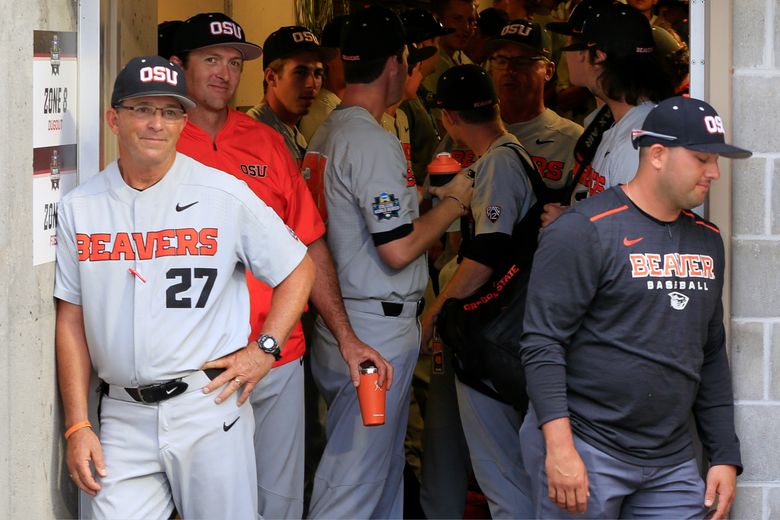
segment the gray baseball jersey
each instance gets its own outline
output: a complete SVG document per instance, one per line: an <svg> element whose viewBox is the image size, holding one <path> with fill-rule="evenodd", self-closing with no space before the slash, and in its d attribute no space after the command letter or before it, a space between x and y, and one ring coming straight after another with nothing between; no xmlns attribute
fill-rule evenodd
<svg viewBox="0 0 780 520"><path fill-rule="evenodd" d="M111 384L132 387L177 378L199 369L206 361L222 357L244 346L249 332L249 305L244 266L271 287L283 281L300 262L307 250L280 220L244 183L177 153L174 164L162 180L144 191L136 191L124 183L115 161L101 173L66 195L60 204L55 297L83 307L85 332L92 362L100 378Z"/></svg>
<svg viewBox="0 0 780 520"><path fill-rule="evenodd" d="M484 155L468 169L475 171L475 183L471 206L471 211L474 222L474 235L493 233L503 233L511 236L514 225L524 216L535 200L530 183L522 172L516 152L506 145L510 143L519 144L514 135L506 134L494 141Z"/></svg>
<svg viewBox="0 0 780 520"><path fill-rule="evenodd" d="M390 269L379 257L375 242L403 236L411 230L412 222L419 217L416 186L413 176L407 177L406 158L398 140L383 129L365 109L353 106L334 109L310 143L309 150L321 154L327 162L325 168L325 190L329 217L327 239L337 270L344 299L371 299L395 302L417 301L422 296L427 280L427 267L424 255L415 260L402 270Z"/></svg>
<svg viewBox="0 0 780 520"><path fill-rule="evenodd" d="M532 157L540 172L545 183L552 188L562 188L569 177L574 165L574 148L583 130L581 126L567 119L561 117L549 108L530 121L507 125L507 130L516 136Z"/></svg>
<svg viewBox="0 0 780 520"><path fill-rule="evenodd" d="M364 107L350 106L335 109L315 135L309 148L325 158L325 192L329 217L328 238L350 321L358 337L378 350L394 366L394 383L386 397L386 424L369 428L362 425L356 394L347 366L340 355L335 339L319 318L316 323L311 359L313 376L328 405L327 442L315 476L309 514L310 518L401 518L403 514L403 495L404 439L408 415L410 384L419 349L418 301L427 284L427 264L424 254L399 271L387 266L378 255L377 246L404 237L413 230L413 221L418 218L417 191L413 175L408 180L406 160L398 139L386 132Z"/></svg>
<svg viewBox="0 0 780 520"><path fill-rule="evenodd" d="M285 143L297 165L300 167L307 148L307 141L303 134L295 127L291 127L284 123L265 101L247 110L247 115L257 120L270 126L283 136Z"/></svg>
<svg viewBox="0 0 780 520"><path fill-rule="evenodd" d="M631 133L633 129L641 128L646 116L655 105L651 102L647 101L630 109L617 123L604 133L591 164L583 174L580 182L588 187L588 196L593 196L611 187L626 183L634 177L638 168L639 160L639 151L634 149L631 140Z"/></svg>
<svg viewBox="0 0 780 520"><path fill-rule="evenodd" d="M517 438L517 432L522 421L518 412L509 406L482 394L457 380L458 406L475 476L486 495L493 518L529 518L531 503L527 493L528 488L519 443L509 441ZM516 152L508 144L513 143L518 144L518 140L511 134L506 134L491 144L486 153L469 168L475 172L475 184L471 207L475 236L494 233L511 235L514 225L523 218L536 200L529 180L523 172Z"/></svg>

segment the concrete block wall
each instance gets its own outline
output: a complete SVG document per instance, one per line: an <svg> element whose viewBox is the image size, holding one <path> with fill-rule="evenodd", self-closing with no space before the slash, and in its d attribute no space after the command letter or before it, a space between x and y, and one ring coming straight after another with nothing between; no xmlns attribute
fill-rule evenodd
<svg viewBox="0 0 780 520"><path fill-rule="evenodd" d="M0 12L4 12L4 27L0 34L0 100L0 252L0 365L4 374L0 378L0 506L0 518L69 518L75 515L75 489L62 465L62 420L56 386L54 346L53 263L32 267L32 116L33 30L76 31L77 3L69 0L0 0Z"/></svg>
<svg viewBox="0 0 780 520"><path fill-rule="evenodd" d="M750 160L733 162L732 191L733 210L731 243L732 249L732 288L731 357L735 389L737 430L741 440L745 472L738 480L739 490L732 517L767 520L780 517L780 383L780 223L780 133L777 123L780 119L780 0L736 0L733 6L733 140L755 152Z"/></svg>

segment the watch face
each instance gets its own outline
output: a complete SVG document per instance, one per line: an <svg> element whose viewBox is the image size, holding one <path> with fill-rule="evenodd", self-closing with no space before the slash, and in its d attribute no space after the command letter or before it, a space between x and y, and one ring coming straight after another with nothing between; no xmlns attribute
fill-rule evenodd
<svg viewBox="0 0 780 520"><path fill-rule="evenodd" d="M276 347L276 342L273 337L268 336L264 338L260 344L262 349L267 351L271 351L275 349Z"/></svg>

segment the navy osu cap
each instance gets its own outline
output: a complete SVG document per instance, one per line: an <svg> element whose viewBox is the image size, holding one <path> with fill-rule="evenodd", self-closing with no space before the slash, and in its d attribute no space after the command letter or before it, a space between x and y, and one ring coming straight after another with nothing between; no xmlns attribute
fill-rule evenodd
<svg viewBox="0 0 780 520"><path fill-rule="evenodd" d="M142 56L131 59L116 77L111 100L111 107L118 107L124 100L137 97L154 96L169 96L177 99L185 109L194 107L196 103L187 96L187 90L184 72L179 66L160 56Z"/></svg>
<svg viewBox="0 0 780 520"><path fill-rule="evenodd" d="M641 129L632 131L632 141L635 148L660 144L667 147L679 146L692 150L707 153L716 153L729 158L746 158L752 155L750 151L725 143L725 132L722 120L713 107L701 100L680 96L664 100L649 112Z"/></svg>
<svg viewBox="0 0 780 520"><path fill-rule="evenodd" d="M260 46L246 41L245 34L242 28L239 24L223 13L215 12L211 13L201 13L191 17L178 27L174 40L174 52L186 52L206 47L221 45L227 46L237 49L242 55L244 60L252 60L260 57L262 50Z"/></svg>
<svg viewBox="0 0 780 520"><path fill-rule="evenodd" d="M477 65L471 64L465 64L452 67L444 72L440 77L437 83L436 98L436 107L454 111L475 109L498 104L498 99L492 81L484 69Z"/></svg>
<svg viewBox="0 0 780 520"><path fill-rule="evenodd" d="M340 46L342 60L346 62L362 62L390 57L400 50L409 42L402 22L394 12L386 8L374 5L357 11L349 15L342 28Z"/></svg>

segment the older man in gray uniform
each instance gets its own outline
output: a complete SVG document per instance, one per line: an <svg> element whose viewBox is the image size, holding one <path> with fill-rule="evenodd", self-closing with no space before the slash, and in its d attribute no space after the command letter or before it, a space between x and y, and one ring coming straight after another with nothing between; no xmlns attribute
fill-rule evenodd
<svg viewBox="0 0 780 520"><path fill-rule="evenodd" d="M531 155L545 182L550 188L562 188L568 181L574 165L574 147L583 130L581 126L560 116L545 106L544 97L545 86L554 75L555 65L551 60L551 46L549 33L538 24L527 20L519 19L511 22L503 28L499 36L491 43L490 73L500 101L501 117L507 126L507 130L518 138Z"/></svg>
<svg viewBox="0 0 780 520"><path fill-rule="evenodd" d="M345 23L341 49L347 83L342 105L333 111L314 137L308 153L317 153L325 163L325 194L329 216L328 236L349 318L359 337L368 340L394 365L394 386L387 391L386 424L369 428L362 425L356 394L347 368L329 331L319 319L316 324L312 356L313 374L328 405L326 446L316 474L309 515L314 518L402 518L403 510L404 437L407 423L411 376L418 357L420 299L427 283L427 266L424 253L456 218L464 213L471 198L471 180L462 174L436 192L443 202L420 218L418 210L416 183L406 177L406 159L398 141L378 124L387 107L400 101L407 75L406 36L400 20L392 11L376 6L353 13Z"/></svg>

